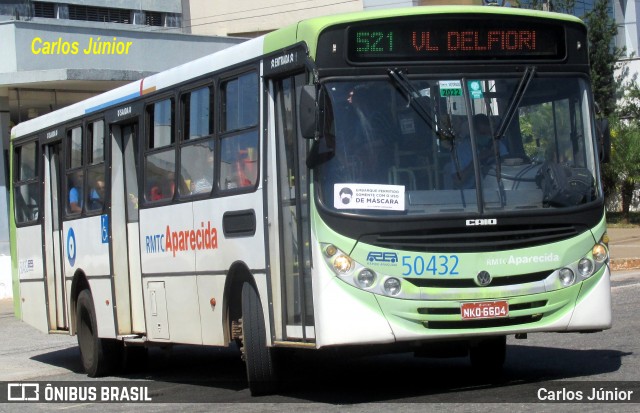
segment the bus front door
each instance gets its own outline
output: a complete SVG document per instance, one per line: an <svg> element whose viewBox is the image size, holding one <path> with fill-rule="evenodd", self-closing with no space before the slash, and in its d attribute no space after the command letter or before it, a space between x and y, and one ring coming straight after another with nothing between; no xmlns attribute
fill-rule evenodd
<svg viewBox="0 0 640 413"><path fill-rule="evenodd" d="M306 155L306 141L297 138L296 105L297 90L304 84L305 76L300 75L278 79L273 82L275 105L274 116L276 143L277 188L278 200L277 211L270 208L269 215L278 214L279 243L272 250L272 262L280 262L280 283L283 284L281 306L283 322L281 338L286 341L313 343L315 339L314 314L312 296L310 238L309 209L309 187L305 163Z"/></svg>
<svg viewBox="0 0 640 413"><path fill-rule="evenodd" d="M62 243L62 188L61 157L62 143L58 142L44 146L45 177L44 184L44 206L45 210L43 223L44 227L44 235L45 279L47 295L49 326L51 330L68 330L68 316L66 307L65 278L63 272L63 266L65 250ZM75 245L72 241L66 248L67 255L74 256Z"/></svg>

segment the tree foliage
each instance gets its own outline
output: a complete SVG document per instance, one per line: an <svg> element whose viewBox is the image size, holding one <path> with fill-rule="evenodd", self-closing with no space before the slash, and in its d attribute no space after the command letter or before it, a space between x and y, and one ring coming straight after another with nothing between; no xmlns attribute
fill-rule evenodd
<svg viewBox="0 0 640 413"><path fill-rule="evenodd" d="M609 13L610 0L596 0L593 9L581 17L586 23L588 30L590 72L594 97L600 111L599 116L610 120L612 135L612 148L611 161L602 168L602 180L606 196L610 197L617 192L622 196L623 215L628 216L633 191L640 182L640 87L635 76L629 77L627 67L621 62L627 51L615 46L615 39L618 29L615 21ZM575 0L517 0L520 7L574 14Z"/></svg>
<svg viewBox="0 0 640 413"><path fill-rule="evenodd" d="M584 18L588 28L589 56L594 98L600 108L602 116L609 117L616 111L616 100L619 95L619 90L622 78L615 76L616 70L621 68L620 59L625 55L625 50L614 46L614 41L618 31L615 21L608 13L610 4L608 0L597 0L593 8Z"/></svg>
<svg viewBox="0 0 640 413"><path fill-rule="evenodd" d="M636 187L640 182L640 123L634 119L633 121L621 120L615 120L612 129L612 139L611 162L605 165L603 173L607 176L611 176L616 177L615 181L615 185L621 196L623 216L628 219L633 193Z"/></svg>

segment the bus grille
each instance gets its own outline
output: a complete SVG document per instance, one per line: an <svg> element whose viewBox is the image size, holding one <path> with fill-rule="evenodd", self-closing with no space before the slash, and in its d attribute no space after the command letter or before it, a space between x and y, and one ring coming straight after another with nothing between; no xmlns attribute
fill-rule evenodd
<svg viewBox="0 0 640 413"><path fill-rule="evenodd" d="M473 279L438 279L416 278L405 278L404 280L418 287L425 288L478 288L478 286ZM497 277L493 278L490 287L508 286L543 281L553 272L547 271L543 271L541 272L515 275L511 276Z"/></svg>
<svg viewBox="0 0 640 413"><path fill-rule="evenodd" d="M419 252L446 252L451 253L499 251L537 246L561 241L573 237L586 230L572 225L558 225L540 226L518 225L492 228L488 227L456 229L451 228L409 231L398 233L370 234L362 236L359 241L382 248Z"/></svg>
<svg viewBox="0 0 640 413"><path fill-rule="evenodd" d="M438 329L470 329L489 328L515 326L519 325L528 324L539 321L542 317L542 313L536 315L499 319L468 320L460 321L428 321L423 322L424 327L435 330Z"/></svg>

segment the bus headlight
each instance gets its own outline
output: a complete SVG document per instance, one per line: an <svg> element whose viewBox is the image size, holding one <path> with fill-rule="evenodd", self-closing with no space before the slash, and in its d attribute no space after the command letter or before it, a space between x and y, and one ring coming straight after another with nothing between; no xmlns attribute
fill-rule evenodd
<svg viewBox="0 0 640 413"><path fill-rule="evenodd" d="M376 279L376 274L372 271L366 268L364 268L357 274L356 281L360 287L364 289L372 287L375 283Z"/></svg>
<svg viewBox="0 0 640 413"><path fill-rule="evenodd" d="M388 295L395 296L399 294L401 289L401 283L399 279L392 277L390 277L385 280L383 284L383 288L386 294Z"/></svg>
<svg viewBox="0 0 640 413"><path fill-rule="evenodd" d="M559 278L563 286L569 286L573 284L575 280L575 274L571 269L567 268L562 268L559 272Z"/></svg>
<svg viewBox="0 0 640 413"><path fill-rule="evenodd" d="M330 258L336 254L338 250L334 245L331 244L327 246L324 251L325 251L326 256Z"/></svg>
<svg viewBox="0 0 640 413"><path fill-rule="evenodd" d="M594 266L593 262L591 259L584 257L578 263L577 268L578 272L581 276L585 278L590 276L593 274Z"/></svg>
<svg viewBox="0 0 640 413"><path fill-rule="evenodd" d="M354 258L334 244L328 243L320 243L321 255L326 265L326 269L331 275L340 281L367 293L399 299L421 299L421 293L419 288L410 283L404 283L401 277L386 273L383 268L378 271L375 260L370 258L373 254L369 251L362 252ZM396 264L397 256L393 253L395 260L389 259L389 263ZM373 265L376 270L369 268L369 265Z"/></svg>
<svg viewBox="0 0 640 413"><path fill-rule="evenodd" d="M345 255L338 255L333 261L333 266L336 272L341 275L347 274L351 270L352 266L352 259Z"/></svg>
<svg viewBox="0 0 640 413"><path fill-rule="evenodd" d="M602 244L595 244L592 250L592 253L593 257L596 262L601 263L605 262L608 257L608 252L606 247Z"/></svg>

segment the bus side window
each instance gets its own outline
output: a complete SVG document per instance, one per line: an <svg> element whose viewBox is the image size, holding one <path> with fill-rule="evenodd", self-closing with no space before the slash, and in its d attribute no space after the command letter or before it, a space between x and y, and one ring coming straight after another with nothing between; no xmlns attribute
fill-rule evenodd
<svg viewBox="0 0 640 413"><path fill-rule="evenodd" d="M144 161L144 177L145 201L150 202L171 200L174 196L176 188L176 179L175 118L175 104L174 99L166 99L148 105L146 111L148 129L147 146Z"/></svg>
<svg viewBox="0 0 640 413"><path fill-rule="evenodd" d="M221 128L222 134L220 142L220 167L219 186L221 190L252 187L256 184L258 175L258 142L259 134L258 130L259 112L259 79L254 71L223 82L221 86L222 105Z"/></svg>
<svg viewBox="0 0 640 413"><path fill-rule="evenodd" d="M31 142L16 148L15 153L15 160L16 164L15 175L16 179L14 185L15 218L17 223L23 223L36 221L39 216L38 202L39 198L39 187L40 189L38 170L37 142Z"/></svg>
<svg viewBox="0 0 640 413"><path fill-rule="evenodd" d="M83 166L84 162L83 155L83 138L82 127L78 126L67 131L67 174L66 172L67 180L66 213L69 215L81 213L84 203L84 173Z"/></svg>
<svg viewBox="0 0 640 413"><path fill-rule="evenodd" d="M258 175L257 156L258 134L256 130L246 133L226 138L221 140L221 160L220 183L221 190L254 186Z"/></svg>

